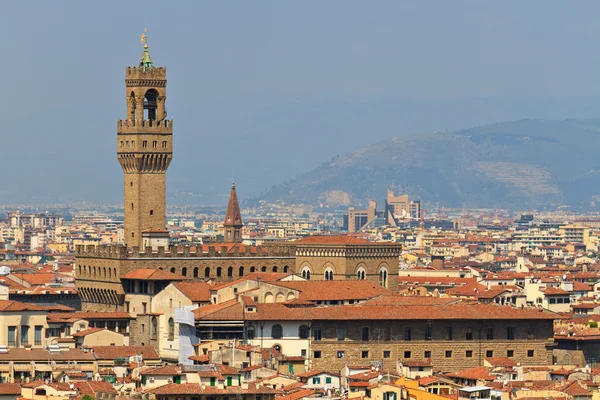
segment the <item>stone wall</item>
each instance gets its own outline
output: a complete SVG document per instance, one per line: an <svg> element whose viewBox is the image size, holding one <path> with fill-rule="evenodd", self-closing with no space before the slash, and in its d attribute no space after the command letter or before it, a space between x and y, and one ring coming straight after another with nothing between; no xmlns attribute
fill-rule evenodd
<svg viewBox="0 0 600 400"><path fill-rule="evenodd" d="M422 360L430 357L435 370L452 371L484 365L483 361L487 356L506 357L519 361L523 365L547 365L552 363L552 352L553 340L552 321L541 321L531 324L527 321L435 321L431 321L432 335L431 340L425 340L427 321L366 321L335 321L313 322L313 329L320 326L322 330L323 340L319 341L311 340L310 354L311 368L335 371L340 369L345 365L356 364L361 365L373 362L382 362L385 369L395 370L399 360ZM515 327L514 340L507 340L506 326ZM362 327L369 327L369 341L362 341ZM338 340L338 328L345 328L346 336L344 340ZM494 329L494 339L486 340L487 327ZM452 340L446 340L446 327L452 327ZM473 328L473 340L466 340L467 328ZM412 340L405 340L405 328L410 328ZM528 333L534 333L535 339L527 340ZM315 351L321 352L320 358L315 358Z"/></svg>

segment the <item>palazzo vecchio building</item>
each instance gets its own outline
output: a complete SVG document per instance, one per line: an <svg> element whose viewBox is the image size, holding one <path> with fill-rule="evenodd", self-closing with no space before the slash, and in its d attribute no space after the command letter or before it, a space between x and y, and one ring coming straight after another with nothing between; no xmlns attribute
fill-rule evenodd
<svg viewBox="0 0 600 400"><path fill-rule="evenodd" d="M125 98L127 106L126 119L117 120L117 158L124 172L124 245L77 246L76 251L76 282L84 311L108 311L125 310L125 294L135 289L145 291L152 296L172 281L212 279L218 281L232 280L253 272L277 272L294 273L303 279L316 280L362 279L374 281L393 290L396 288L401 244L375 243L342 237L314 237L294 242L261 246L247 246L242 244L241 230L243 226L235 185L232 186L225 219L225 242L205 245L181 246L169 246L169 233L166 229L166 173L173 157L173 120L167 119L166 105L167 93L167 71L165 67L154 66L146 43L139 65L125 68ZM132 282L144 275L144 283Z"/></svg>

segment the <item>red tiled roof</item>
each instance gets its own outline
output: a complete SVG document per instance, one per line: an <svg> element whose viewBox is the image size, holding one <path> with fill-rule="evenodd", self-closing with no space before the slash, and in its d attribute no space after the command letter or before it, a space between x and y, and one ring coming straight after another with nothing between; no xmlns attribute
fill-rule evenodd
<svg viewBox="0 0 600 400"><path fill-rule="evenodd" d="M277 285L300 291L298 299L310 301L331 301L360 300L369 299L386 294L391 294L391 291L375 283L365 280L335 280L331 281L283 281L277 282Z"/></svg>
<svg viewBox="0 0 600 400"><path fill-rule="evenodd" d="M156 351L150 346L94 346L93 350L95 354L98 359L107 360L111 359L113 360L118 358L135 356L136 355L141 354L144 359L158 359L160 358Z"/></svg>
<svg viewBox="0 0 600 400"><path fill-rule="evenodd" d="M20 395L21 393L21 388L20 384L16 383L1 383L0 386L0 395Z"/></svg>
<svg viewBox="0 0 600 400"><path fill-rule="evenodd" d="M45 311L36 304L26 303L21 302L12 300L0 300L0 312L13 312L36 311Z"/></svg>
<svg viewBox="0 0 600 400"><path fill-rule="evenodd" d="M176 384L174 383L161 386L147 391L156 395L225 395L264 394L279 394L283 392L266 386L261 386L249 384L247 389L243 389L239 386L230 386L220 389L217 387L205 386L204 389L200 383L190 383Z"/></svg>
<svg viewBox="0 0 600 400"><path fill-rule="evenodd" d="M103 328L89 328L72 334L73 337L84 337L90 334L96 333L107 329Z"/></svg>
<svg viewBox="0 0 600 400"><path fill-rule="evenodd" d="M476 367L467 369L446 374L446 376L454 378L468 379L475 380L481 380L492 381L496 379L495 377L490 375L488 368L482 367Z"/></svg>
<svg viewBox="0 0 600 400"><path fill-rule="evenodd" d="M205 282L174 282L174 286L193 302L210 302L210 291L213 287L211 285Z"/></svg>
<svg viewBox="0 0 600 400"><path fill-rule="evenodd" d="M176 365L167 365L162 367L154 368L150 369L142 372L141 375L166 375L170 376L179 375L184 375L186 374L182 371L180 367Z"/></svg>
<svg viewBox="0 0 600 400"><path fill-rule="evenodd" d="M513 367L517 365L518 364L514 361L507 357L489 357L485 359L488 363L494 367Z"/></svg>

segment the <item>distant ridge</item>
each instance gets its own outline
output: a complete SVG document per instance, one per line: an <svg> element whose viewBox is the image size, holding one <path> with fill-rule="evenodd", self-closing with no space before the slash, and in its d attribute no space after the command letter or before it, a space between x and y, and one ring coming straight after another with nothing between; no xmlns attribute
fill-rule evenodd
<svg viewBox="0 0 600 400"><path fill-rule="evenodd" d="M450 132L412 134L385 140L338 157L285 183L275 186L258 198L270 201L281 200L291 203L319 204L329 206L364 205L370 196L382 200L388 185L398 193L405 193L428 202L453 207L498 207L517 208L565 205L588 208L600 203L600 119L550 121L524 119L518 121L492 124Z"/></svg>

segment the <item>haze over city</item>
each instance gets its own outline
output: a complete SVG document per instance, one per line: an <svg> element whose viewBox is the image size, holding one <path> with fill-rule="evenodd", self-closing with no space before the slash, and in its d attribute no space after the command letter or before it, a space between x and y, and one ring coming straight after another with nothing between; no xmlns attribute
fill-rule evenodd
<svg viewBox="0 0 600 400"><path fill-rule="evenodd" d="M457 129L524 118L560 119L597 117L600 103L598 10L598 2L510 1L487 3L472 1L379 2L375 4L350 1L284 3L273 1L235 4L180 2L165 7L165 2L87 3L69 1L55 3L3 2L0 46L4 81L0 112L3 124L5 174L0 201L16 203L91 202L118 202L121 196L120 170L113 153L115 119L124 117L123 66L135 64L139 56L138 34L146 27L155 64L168 65L170 87L167 113L178 121L174 144L178 154L169 171L168 198L175 204L224 204L228 198L226 181L237 180L242 200L258 197L262 191L307 172L338 155L346 154L376 141L414 133ZM367 195L355 200L365 203Z"/></svg>

